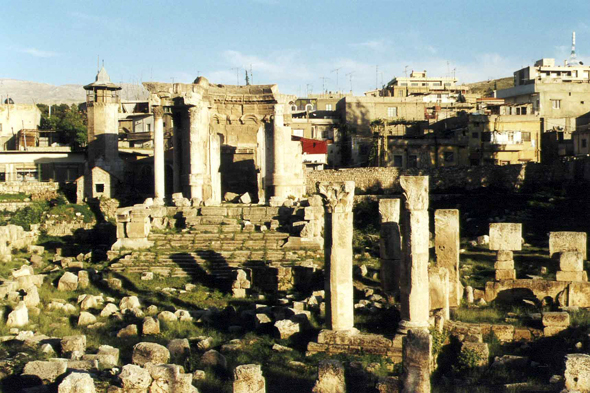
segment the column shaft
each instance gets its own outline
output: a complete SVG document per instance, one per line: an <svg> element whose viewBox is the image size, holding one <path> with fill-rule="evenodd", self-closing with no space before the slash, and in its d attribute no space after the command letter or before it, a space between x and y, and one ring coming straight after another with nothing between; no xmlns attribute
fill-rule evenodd
<svg viewBox="0 0 590 393"><path fill-rule="evenodd" d="M156 199L165 199L165 168L164 145L163 116L163 108L158 106L153 108L154 118L154 137L153 141L154 149L154 193Z"/></svg>

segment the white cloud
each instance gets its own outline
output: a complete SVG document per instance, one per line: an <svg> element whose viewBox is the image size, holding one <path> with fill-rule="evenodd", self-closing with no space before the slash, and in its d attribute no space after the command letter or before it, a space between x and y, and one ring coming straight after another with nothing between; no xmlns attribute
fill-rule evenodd
<svg viewBox="0 0 590 393"><path fill-rule="evenodd" d="M21 48L23 49L18 49L19 52L25 53L31 55L35 57L45 58L54 57L58 56L58 53L52 51L40 50L36 48Z"/></svg>
<svg viewBox="0 0 590 393"><path fill-rule="evenodd" d="M378 52L383 52L387 50L390 45L385 40L381 39L382 40L372 40L364 42L358 43L354 43L350 44L351 47L356 48L365 48Z"/></svg>

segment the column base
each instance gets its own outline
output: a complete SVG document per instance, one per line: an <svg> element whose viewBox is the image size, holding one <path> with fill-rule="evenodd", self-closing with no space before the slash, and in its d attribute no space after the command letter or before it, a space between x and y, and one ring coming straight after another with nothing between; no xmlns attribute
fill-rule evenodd
<svg viewBox="0 0 590 393"><path fill-rule="evenodd" d="M404 320L401 320L398 326L397 333L400 334L406 335L409 330L420 329L429 329L430 325L429 325L428 321L422 322L416 322Z"/></svg>

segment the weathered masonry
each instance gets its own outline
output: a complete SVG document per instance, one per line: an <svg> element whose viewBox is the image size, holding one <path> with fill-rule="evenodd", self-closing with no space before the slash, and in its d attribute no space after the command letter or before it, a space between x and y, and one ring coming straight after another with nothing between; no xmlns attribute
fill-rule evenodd
<svg viewBox="0 0 590 393"><path fill-rule="evenodd" d="M174 126L173 139L173 182L174 192L182 192L185 197L219 204L226 191L239 194L250 193L254 202L265 203L273 196L283 200L290 196L301 197L305 192L300 143L291 141L291 128L284 125L285 111L289 110L288 97L279 93L276 85L231 86L210 84L204 77L198 77L194 84L143 83L151 94L150 100L156 118L154 152L156 198L164 198L164 147L160 141L163 121L171 120Z"/></svg>

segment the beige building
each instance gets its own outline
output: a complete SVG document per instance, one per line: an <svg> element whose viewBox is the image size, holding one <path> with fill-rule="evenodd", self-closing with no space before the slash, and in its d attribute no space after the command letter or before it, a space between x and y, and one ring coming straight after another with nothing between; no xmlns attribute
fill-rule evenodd
<svg viewBox="0 0 590 393"><path fill-rule="evenodd" d="M37 129L41 120L41 112L37 106L33 104L0 104L0 150L14 149L14 139L20 130Z"/></svg>
<svg viewBox="0 0 590 393"><path fill-rule="evenodd" d="M511 104L518 108L527 108L525 114L533 114L540 117L543 132L554 130L573 132L577 126L587 124L590 118L590 67L576 63L556 65L554 59L541 59L533 65L514 72L514 87L496 91L494 96L504 99L507 104Z"/></svg>

